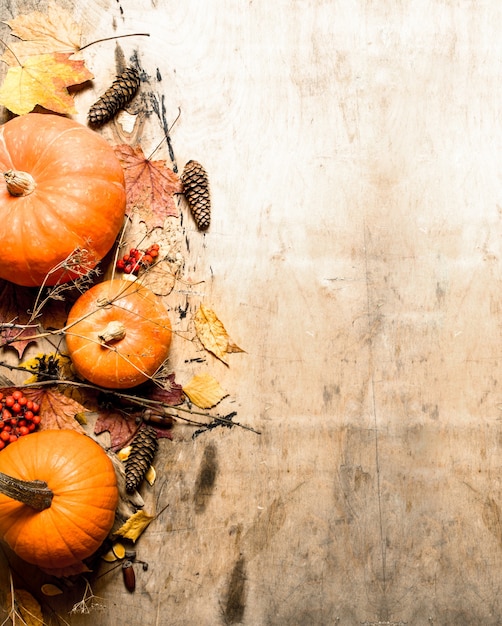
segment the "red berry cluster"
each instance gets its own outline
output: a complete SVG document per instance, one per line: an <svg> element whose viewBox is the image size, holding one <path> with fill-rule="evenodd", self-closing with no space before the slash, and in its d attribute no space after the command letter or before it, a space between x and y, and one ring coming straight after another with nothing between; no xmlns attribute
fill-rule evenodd
<svg viewBox="0 0 502 626"><path fill-rule="evenodd" d="M117 269L127 274L137 274L141 269L145 269L152 265L159 254L159 244L152 244L145 252L132 247L129 252L125 254L122 258L117 261L116 265Z"/></svg>
<svg viewBox="0 0 502 626"><path fill-rule="evenodd" d="M9 444L15 441L21 436L27 435L35 430L38 426L41 420L39 413L40 408L39 404L27 399L20 390L15 390L10 395L5 395L0 392L0 450Z"/></svg>

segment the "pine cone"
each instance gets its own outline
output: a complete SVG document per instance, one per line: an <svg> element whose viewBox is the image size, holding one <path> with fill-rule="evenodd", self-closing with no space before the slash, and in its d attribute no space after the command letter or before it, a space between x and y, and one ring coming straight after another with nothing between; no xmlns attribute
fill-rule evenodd
<svg viewBox="0 0 502 626"><path fill-rule="evenodd" d="M131 445L132 449L125 463L126 487L127 492L133 492L141 483L152 462L158 447L157 433L154 427L148 426L143 426L137 433L133 440Z"/></svg>
<svg viewBox="0 0 502 626"><path fill-rule="evenodd" d="M198 228L205 231L210 225L211 204L208 175L203 166L194 160L190 160L185 166L181 178L184 188L184 193Z"/></svg>
<svg viewBox="0 0 502 626"><path fill-rule="evenodd" d="M125 107L132 99L139 88L140 80L138 71L134 68L130 67L125 70L112 84L106 91L90 109L88 115L89 123L93 126L98 126L105 123L113 118L119 110Z"/></svg>

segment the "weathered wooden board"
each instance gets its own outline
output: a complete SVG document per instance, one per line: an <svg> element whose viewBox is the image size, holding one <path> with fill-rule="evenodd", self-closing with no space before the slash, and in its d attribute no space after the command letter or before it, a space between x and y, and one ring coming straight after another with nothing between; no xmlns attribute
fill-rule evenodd
<svg viewBox="0 0 502 626"><path fill-rule="evenodd" d="M201 370L212 372L230 393L229 407L238 410L238 420L260 431L216 429L193 440L190 429L180 426L173 442L162 441L157 484L144 492L150 511L169 505L138 542L138 557L150 564L146 572L137 567L137 590L133 595L124 590L119 569L92 582L105 612L68 616L68 611L82 595L81 587L48 604L72 624L176 625L209 624L283 625L334 624L488 625L501 623L502 485L500 411L500 303L502 110L500 93L502 5L496 0L475 3L429 0L401 2L253 0L249 2L90 0L71 7L88 40L128 33L150 33L88 47L84 54L96 77L93 88L78 95L79 119L114 75L117 45L126 60L137 57L148 78L141 89L163 96L169 124L182 112L171 133L178 165L194 157L206 165L212 181L214 212L209 234L201 235L184 213L185 277L198 284L195 290L180 283L167 300L179 335L171 360L180 383ZM247 352L231 356L229 368L207 355L205 363L186 363L195 347L181 338L200 300L217 310L234 340ZM159 120L153 115L145 124L141 141L147 154L163 138ZM2 20L29 9L30 2L3 2Z"/></svg>

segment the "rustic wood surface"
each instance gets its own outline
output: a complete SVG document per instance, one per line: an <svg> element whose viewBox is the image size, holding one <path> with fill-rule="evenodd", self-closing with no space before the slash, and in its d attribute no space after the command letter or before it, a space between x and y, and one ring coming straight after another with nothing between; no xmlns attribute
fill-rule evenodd
<svg viewBox="0 0 502 626"><path fill-rule="evenodd" d="M212 183L213 215L209 233L201 235L183 206L184 274L197 288L179 283L166 299L178 335L171 362L181 384L200 371L210 371L230 394L225 406L261 435L240 428L212 430L192 440L192 429L178 425L173 442L162 440L155 487L143 490L147 508L155 513L168 505L138 542L138 558L149 563L147 571L136 565L137 592L126 592L119 569L94 580L91 587L105 609L79 615L67 613L83 594L80 586L46 602L47 623L112 626L245 624L251 626L410 624L427 626L501 623L502 490L500 361L502 312L500 303L502 110L500 93L502 4L496 0L473 3L442 0L306 1L89 0L65 5L82 24L85 41L129 33L150 34L92 45L84 53L96 81L77 96L79 120L116 74L116 61L137 59L145 74L141 92L164 98L167 122L182 114L170 132L178 167L193 157L206 165ZM247 353L231 355L229 368L182 338L200 301L217 310L231 336ZM147 118L139 138L147 154L163 137L158 117ZM2 20L46 3L3 0ZM33 574L18 564L16 570L33 591ZM4 565L2 597L5 603L8 576ZM169 158L164 144L157 158ZM195 354L205 362L186 363ZM113 128L102 132L116 141Z"/></svg>

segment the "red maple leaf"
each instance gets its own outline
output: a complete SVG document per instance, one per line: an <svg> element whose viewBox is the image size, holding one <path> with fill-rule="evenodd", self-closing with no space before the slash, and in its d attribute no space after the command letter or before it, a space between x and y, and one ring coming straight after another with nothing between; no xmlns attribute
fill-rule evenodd
<svg viewBox="0 0 502 626"><path fill-rule="evenodd" d="M179 212L172 195L182 192L183 187L179 177L172 169L167 166L165 160L152 161L146 158L140 145L132 146L125 144L119 144L113 148L123 167L126 187L127 205L126 209L129 213L133 210L138 211L141 218L151 227L163 226L164 220L169 216L178 217Z"/></svg>
<svg viewBox="0 0 502 626"><path fill-rule="evenodd" d="M112 450L116 452L122 448L130 444L132 439L138 428L138 424L133 416L125 417L124 414L111 410L112 411L101 410L95 424L94 433L97 435L107 431L110 433Z"/></svg>

